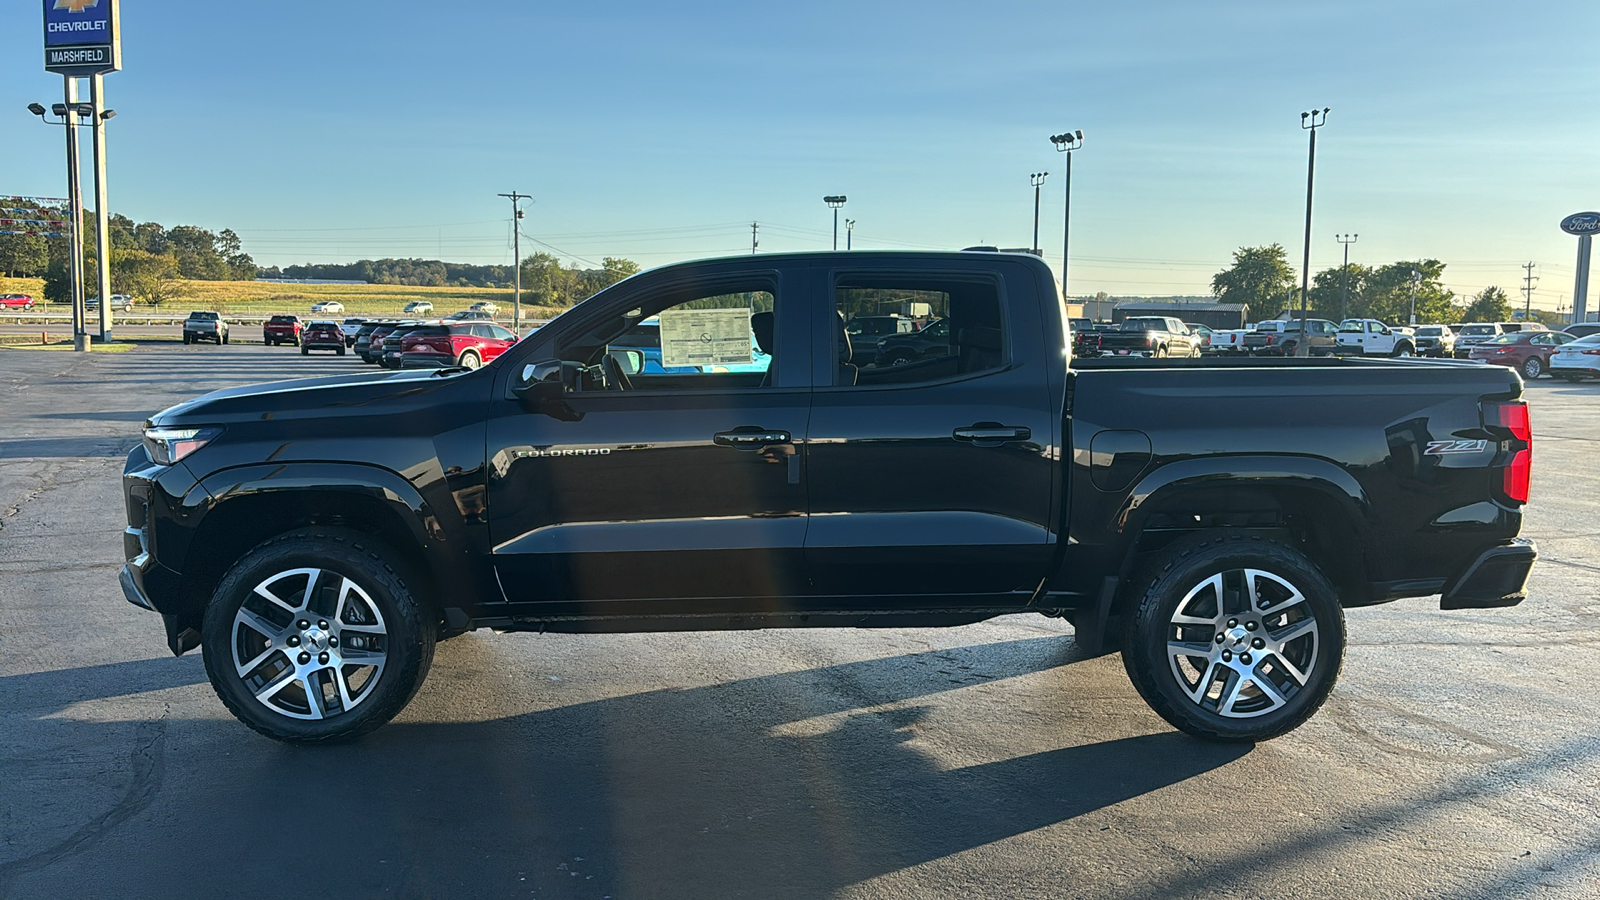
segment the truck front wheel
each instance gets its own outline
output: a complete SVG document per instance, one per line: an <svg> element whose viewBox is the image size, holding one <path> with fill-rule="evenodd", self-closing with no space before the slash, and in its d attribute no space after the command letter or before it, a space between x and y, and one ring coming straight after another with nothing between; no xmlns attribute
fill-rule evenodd
<svg viewBox="0 0 1600 900"><path fill-rule="evenodd" d="M212 686L227 708L248 727L275 740L298 744L326 743L351 739L379 727L400 711L421 685L432 661L435 638L434 624L408 584L407 569L397 554L367 535L341 528L307 528L273 538L247 553L224 576L207 607L201 636L204 662Z"/></svg>
<svg viewBox="0 0 1600 900"><path fill-rule="evenodd" d="M1158 555L1147 568L1124 638L1124 664L1136 688L1155 711L1175 727L1202 739L1231 742L1259 742L1287 733L1311 717L1331 693L1341 666L1345 641L1343 611L1332 585L1310 560L1292 547L1254 534L1213 534L1180 539Z"/></svg>

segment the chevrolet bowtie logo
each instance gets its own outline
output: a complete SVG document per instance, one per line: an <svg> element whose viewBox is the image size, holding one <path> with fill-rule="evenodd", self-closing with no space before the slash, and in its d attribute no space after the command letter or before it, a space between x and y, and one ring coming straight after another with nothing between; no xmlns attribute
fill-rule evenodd
<svg viewBox="0 0 1600 900"><path fill-rule="evenodd" d="M94 7L98 5L99 0L56 0L53 8L58 10L65 9L73 13L81 13L87 8Z"/></svg>

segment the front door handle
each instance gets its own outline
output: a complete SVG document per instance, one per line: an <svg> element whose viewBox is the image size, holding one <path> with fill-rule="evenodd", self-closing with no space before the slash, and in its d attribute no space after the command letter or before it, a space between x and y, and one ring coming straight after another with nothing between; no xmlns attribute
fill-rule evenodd
<svg viewBox="0 0 1600 900"><path fill-rule="evenodd" d="M735 430L715 434L713 439L716 444L742 450L758 450L766 446L791 443L791 436L789 432L780 430Z"/></svg>
<svg viewBox="0 0 1600 900"><path fill-rule="evenodd" d="M1031 430L1026 427L1001 425L997 423L983 422L968 427L955 429L952 433L953 439L972 442L977 446L997 446L1007 442L1028 440L1031 436Z"/></svg>

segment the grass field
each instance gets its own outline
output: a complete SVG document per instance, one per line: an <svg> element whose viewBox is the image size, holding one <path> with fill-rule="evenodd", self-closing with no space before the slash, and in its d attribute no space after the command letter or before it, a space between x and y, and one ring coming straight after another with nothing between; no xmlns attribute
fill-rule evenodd
<svg viewBox="0 0 1600 900"><path fill-rule="evenodd" d="M501 307L500 318L509 318L512 294L509 289L458 287L417 287L398 285L349 285L285 284L254 282L184 281L179 284L176 298L155 309L140 302L134 312L183 315L190 309L209 309L232 315L262 315L293 313L308 318L312 303L332 299L345 305L345 315L370 317L399 314L407 303L422 299L434 304L434 315L443 316L488 299ZM42 300L43 279L0 277L0 293L26 293ZM563 310L530 306L524 303L524 318L549 319Z"/></svg>

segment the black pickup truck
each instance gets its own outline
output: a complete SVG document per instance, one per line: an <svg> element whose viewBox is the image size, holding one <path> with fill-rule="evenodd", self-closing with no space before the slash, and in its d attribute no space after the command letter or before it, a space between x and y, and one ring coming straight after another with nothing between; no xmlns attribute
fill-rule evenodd
<svg viewBox="0 0 1600 900"><path fill-rule="evenodd" d="M1446 610L1520 603L1536 550L1519 538L1531 459L1529 423L1518 374L1500 366L1363 359L1070 360L1061 298L1044 263L1027 254L850 252L742 257L669 266L628 278L580 304L482 368L329 377L218 391L153 415L126 464L125 596L162 614L173 653L201 647L214 688L231 712L260 733L294 743L348 738L383 724L406 704L426 675L436 641L473 629L598 632L810 627L955 626L1020 612L1067 618L1087 654L1119 650L1140 694L1174 726L1209 740L1253 741L1277 736L1306 721L1332 690L1345 646L1344 609L1434 594ZM843 323L849 311L910 298L931 304L950 332L943 353L893 366L857 366ZM697 360L691 372L646 374L625 335L658 316L663 358Z"/></svg>

